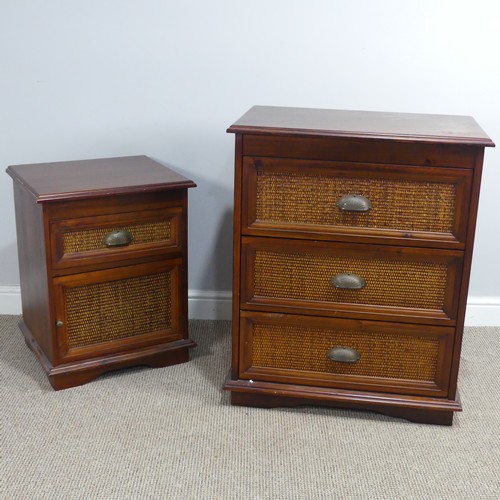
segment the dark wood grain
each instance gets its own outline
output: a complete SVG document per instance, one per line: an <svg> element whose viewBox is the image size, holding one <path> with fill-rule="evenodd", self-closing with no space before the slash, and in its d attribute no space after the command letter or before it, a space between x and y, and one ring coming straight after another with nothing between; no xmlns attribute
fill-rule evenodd
<svg viewBox="0 0 500 500"><path fill-rule="evenodd" d="M44 215L42 206L36 204L32 195L21 185L14 183L14 196L16 216L17 242L22 302L22 310L24 321L29 327L32 335L50 361L54 361L56 354L55 341L52 334L53 330L50 312L52 303L48 278L50 261L47 253L45 236L46 232L46 219Z"/></svg>
<svg viewBox="0 0 500 500"><path fill-rule="evenodd" d="M51 222L62 219L89 217L111 214L128 213L138 211L162 210L168 208L180 207L183 203L185 189L181 188L177 190L169 190L167 195L164 191L145 193L137 193L125 194L94 198L73 200L69 201L59 201L56 203L44 203L44 208L47 215Z"/></svg>
<svg viewBox="0 0 500 500"><path fill-rule="evenodd" d="M321 397L316 398L316 394L306 388L301 392L295 390L296 395L290 391L285 393L275 387L279 384L256 383L250 390L248 386L242 388L239 383L231 386L229 382L226 390L231 390L231 404L237 406L250 406L264 408L308 406L322 406L354 410L372 411L396 418L402 418L412 422L439 425L452 426L454 413L461 410L461 406L451 401L449 405L436 409L434 404L426 405L423 399L419 403L419 408L412 407L416 400L380 398L378 402L371 393L355 393L346 394L342 392L333 390Z"/></svg>
<svg viewBox="0 0 500 500"><path fill-rule="evenodd" d="M244 136L244 145L243 154L247 156L255 156L320 160L329 160L357 162L417 166L438 166L474 169L476 152L483 146L460 146L452 143L446 144L399 142L385 140L338 137L327 138L310 136L274 136L249 134Z"/></svg>
<svg viewBox="0 0 500 500"><path fill-rule="evenodd" d="M99 197L113 195L161 191L195 187L195 183L146 156L134 156L130 157L112 158L10 166L6 171L18 182L22 184L40 201L69 200L83 198Z"/></svg>
<svg viewBox="0 0 500 500"><path fill-rule="evenodd" d="M460 296L458 302L457 322L454 346L453 351L453 360L450 372L450 394L452 398L457 392L458 375L463 335L464 331L465 319L472 261L478 209L484 155L484 151L480 151L477 156L475 173L472 186L471 204L467 207L469 214L469 223L467 229L467 234L466 247L464 255L464 265L463 278L460 285Z"/></svg>
<svg viewBox="0 0 500 500"><path fill-rule="evenodd" d="M21 328L27 343L36 355L55 389L67 388L87 382L107 371L134 365L164 366L188 361L188 349L196 344L189 339L187 309L187 187L194 187L194 183L145 156L9 167L8 172L13 178L16 209L23 317ZM95 329L105 328L119 318L113 316L113 310L101 314L100 308L89 299L95 318L90 344L69 348L68 341L67 294L69 290L96 284L127 282L133 278L142 278L159 273L169 274L170 285L157 294L168 298L171 318L168 328L139 332L132 335L122 332L115 338L102 342ZM118 248L107 248L104 244L93 250L77 249L69 253L64 251L62 233L74 231L84 233L110 227L118 229L166 220L170 225L170 237ZM129 302L125 306L134 311L134 304ZM62 320L62 326L56 327L57 320ZM81 302L81 309L88 305Z"/></svg>
<svg viewBox="0 0 500 500"><path fill-rule="evenodd" d="M494 146L494 144L472 117L443 115L339 110L261 106L254 106L227 130L232 133L286 135L312 135L316 137L335 137L382 138L397 141L409 141L469 144L484 146Z"/></svg>
<svg viewBox="0 0 500 500"><path fill-rule="evenodd" d="M242 193L242 153L243 139L241 135L236 134L235 157L234 194L233 229L233 291L232 314L232 366L231 371L233 379L238 377L239 355L239 344L240 340L239 336L240 308L240 282L241 278L240 274L241 258L241 233Z"/></svg>

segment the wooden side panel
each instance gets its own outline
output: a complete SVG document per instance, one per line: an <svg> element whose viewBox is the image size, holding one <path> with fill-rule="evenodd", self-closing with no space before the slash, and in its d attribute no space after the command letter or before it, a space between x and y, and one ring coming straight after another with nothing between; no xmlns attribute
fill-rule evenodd
<svg viewBox="0 0 500 500"><path fill-rule="evenodd" d="M243 135L237 134L235 138L235 162L234 185L234 204L233 227L233 292L232 297L233 301L232 306L232 359L231 376L234 380L238 379L239 367L239 355L238 357L240 338L239 320L240 314L240 277L241 255L241 231L242 181L242 163Z"/></svg>
<svg viewBox="0 0 500 500"><path fill-rule="evenodd" d="M181 203L182 213L178 227L179 233L179 238L182 254L182 258L178 288L173 292L176 297L179 317L179 325L180 333L183 339L187 340L189 336L188 321L188 234L188 190L184 189L179 192L181 199Z"/></svg>
<svg viewBox="0 0 500 500"><path fill-rule="evenodd" d="M51 309L50 304L45 229L43 207L36 203L34 196L15 181L14 188L17 238L23 318L25 324L49 361L53 362L55 357L54 343L52 334Z"/></svg>
<svg viewBox="0 0 500 500"><path fill-rule="evenodd" d="M482 171L484 154L484 149L477 151L476 166L471 191L470 204L467 208L469 213L469 220L467 228L466 244L464 256L463 275L458 302L457 324L453 349L453 360L450 375L450 397L455 397L457 393L457 384L461 350L464 327L471 267L472 261L477 218Z"/></svg>

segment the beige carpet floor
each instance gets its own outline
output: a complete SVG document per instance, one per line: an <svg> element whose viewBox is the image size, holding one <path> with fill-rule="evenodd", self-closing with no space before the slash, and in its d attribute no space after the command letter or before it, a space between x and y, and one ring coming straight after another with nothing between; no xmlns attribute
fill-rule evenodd
<svg viewBox="0 0 500 500"><path fill-rule="evenodd" d="M58 392L53 391L17 328L17 316L1 316L0 325L1 446L0 495L2 499L393 499L500 499L500 328L469 328L466 332L460 375L460 386L464 412L456 415L453 428L414 424L372 413L322 408L266 409L230 407L228 395L220 390L229 368L230 346L230 322L191 321L190 334L198 344L189 363L161 369L135 368L107 374L87 385Z"/></svg>

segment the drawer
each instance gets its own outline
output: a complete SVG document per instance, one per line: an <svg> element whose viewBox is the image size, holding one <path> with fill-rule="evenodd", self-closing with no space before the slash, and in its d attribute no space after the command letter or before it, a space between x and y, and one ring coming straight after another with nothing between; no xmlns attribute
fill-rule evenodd
<svg viewBox="0 0 500 500"><path fill-rule="evenodd" d="M245 157L243 162L244 203L242 209L242 234L351 241L355 239L365 242L376 239L378 243L464 248L472 174L471 170L438 167L397 166L272 158Z"/></svg>
<svg viewBox="0 0 500 500"><path fill-rule="evenodd" d="M241 307L248 309L291 312L300 314L347 315L354 318L385 319L389 316L397 316L397 321L454 324L462 264L462 251L444 250L321 242L314 242L289 239L243 237L242 242Z"/></svg>
<svg viewBox="0 0 500 500"><path fill-rule="evenodd" d="M181 227L182 207L170 207L157 210L151 210L58 220L51 222L50 227L52 258L52 265L55 270L79 265L88 265L96 263L111 262L156 255L178 253L181 249Z"/></svg>
<svg viewBox="0 0 500 500"><path fill-rule="evenodd" d="M56 321L55 329L60 360L67 362L159 343L176 340L183 338L181 325L182 305L180 284L182 280L181 259L123 267L108 270L57 277L53 281Z"/></svg>
<svg viewBox="0 0 500 500"><path fill-rule="evenodd" d="M432 394L438 396L447 396L453 328L378 322L347 320L278 314L268 314L244 311L241 316L240 365L240 378L284 383L411 394Z"/></svg>

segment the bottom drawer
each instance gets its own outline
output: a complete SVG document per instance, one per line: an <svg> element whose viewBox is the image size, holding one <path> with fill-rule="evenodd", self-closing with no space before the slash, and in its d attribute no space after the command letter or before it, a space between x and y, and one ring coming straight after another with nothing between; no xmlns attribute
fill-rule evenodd
<svg viewBox="0 0 500 500"><path fill-rule="evenodd" d="M452 350L453 328L392 323L309 317L305 316L258 313L242 311L240 327L240 378L296 384L411 394L429 394L446 397Z"/></svg>
<svg viewBox="0 0 500 500"><path fill-rule="evenodd" d="M55 327L60 359L67 361L102 355L183 338L183 331L181 322L183 302L180 297L181 269L180 260L158 262L54 278L54 285L56 304L56 316Z"/></svg>

